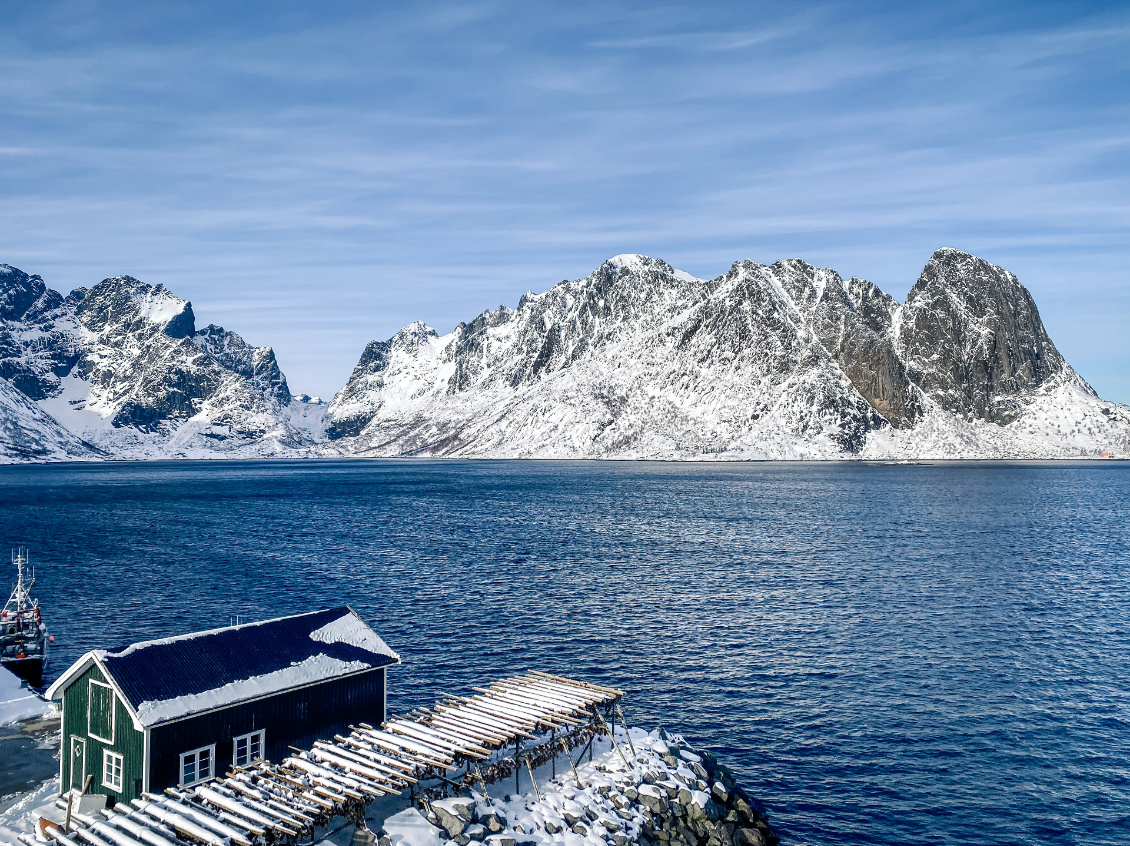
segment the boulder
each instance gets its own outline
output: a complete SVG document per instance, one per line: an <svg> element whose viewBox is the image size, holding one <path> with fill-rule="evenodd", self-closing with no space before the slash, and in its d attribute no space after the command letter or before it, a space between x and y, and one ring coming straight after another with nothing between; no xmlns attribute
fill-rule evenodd
<svg viewBox="0 0 1130 846"><path fill-rule="evenodd" d="M737 846L765 846L765 841L760 831L755 828L741 828L736 831L734 841Z"/></svg>

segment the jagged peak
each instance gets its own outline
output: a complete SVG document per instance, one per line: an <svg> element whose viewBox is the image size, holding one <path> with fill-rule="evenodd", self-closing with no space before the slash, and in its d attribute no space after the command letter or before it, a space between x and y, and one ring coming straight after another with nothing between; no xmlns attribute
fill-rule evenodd
<svg viewBox="0 0 1130 846"><path fill-rule="evenodd" d="M602 267L611 267L618 271L639 272L645 272L649 270L655 270L668 273L683 281L692 282L698 282L702 280L684 271L678 269L661 259L651 257L641 254L619 254L603 262Z"/></svg>
<svg viewBox="0 0 1130 846"><path fill-rule="evenodd" d="M405 347L418 347L439 336L435 329L422 321L414 321L400 330L390 339L389 343L396 346Z"/></svg>

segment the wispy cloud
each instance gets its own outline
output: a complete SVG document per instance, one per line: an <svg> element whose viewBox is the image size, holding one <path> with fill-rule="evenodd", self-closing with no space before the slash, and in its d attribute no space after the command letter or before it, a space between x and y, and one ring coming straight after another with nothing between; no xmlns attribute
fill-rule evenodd
<svg viewBox="0 0 1130 846"><path fill-rule="evenodd" d="M650 252L705 277L722 272L735 259L798 256L870 278L902 297L932 250L943 243L988 253L1064 314L1047 317L1067 355L1084 370L1130 352L1121 332L1096 341L1085 322L1130 318L1126 302L1105 294L1124 285L1128 262L1130 104L1130 14L1019 5L986 10L974 3L915 8L902 4L702 4L681 8L632 3L371 5L169 4L103 5L78 1L13 8L0 33L0 259L42 274L62 289L125 271L166 284L198 305L199 316L276 346L295 388L325 394L344 381L364 343L419 317L441 329L566 276L581 276L615 252ZM1130 400L1130 376L1112 377L1099 390Z"/></svg>

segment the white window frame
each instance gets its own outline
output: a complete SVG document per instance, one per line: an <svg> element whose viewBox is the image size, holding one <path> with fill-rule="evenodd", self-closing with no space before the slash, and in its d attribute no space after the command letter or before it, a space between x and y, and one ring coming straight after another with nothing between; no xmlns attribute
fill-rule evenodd
<svg viewBox="0 0 1130 846"><path fill-rule="evenodd" d="M87 718L87 736L113 746L116 726L116 695L111 685L92 679L88 679ZM92 732L91 727L92 703L92 690L94 686L102 687L108 689L110 693L110 702L111 730L109 738L100 737Z"/></svg>
<svg viewBox="0 0 1130 846"><path fill-rule="evenodd" d="M182 788L206 782L215 776L215 744L205 746L180 754L180 765L178 773L178 783ZM184 773L186 760L194 757L196 758L195 766L196 778L190 782L184 781ZM209 768L206 776L200 776L200 756L201 752L208 752Z"/></svg>
<svg viewBox="0 0 1130 846"><path fill-rule="evenodd" d="M255 760L259 760L263 758L265 746L265 730L259 730L233 738L233 766L239 767L246 766ZM247 746L246 758L241 762L239 756L239 745L241 741L245 741ZM251 751L251 742L254 737L258 739L259 752L258 756L252 756Z"/></svg>
<svg viewBox="0 0 1130 846"><path fill-rule="evenodd" d="M121 793L124 765L124 755L107 750L103 750L102 785L103 786ZM116 780L114 777L116 768Z"/></svg>

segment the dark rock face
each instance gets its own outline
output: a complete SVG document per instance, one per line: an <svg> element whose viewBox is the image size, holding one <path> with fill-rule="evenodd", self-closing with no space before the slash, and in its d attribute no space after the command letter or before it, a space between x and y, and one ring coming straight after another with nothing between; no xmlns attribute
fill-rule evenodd
<svg viewBox="0 0 1130 846"><path fill-rule="evenodd" d="M206 351L222 367L247 379L255 389L283 405L290 404L291 394L285 377L278 365L273 350L269 347L253 347L237 334L214 325L210 325L195 333L195 343Z"/></svg>
<svg viewBox="0 0 1130 846"><path fill-rule="evenodd" d="M935 252L908 296L898 331L911 379L933 400L949 411L1003 424L1015 419L1021 408L1022 397L1062 371L1066 363L1046 333L1031 295L1010 272L961 251L946 248Z"/></svg>
<svg viewBox="0 0 1130 846"><path fill-rule="evenodd" d="M80 353L77 341L69 330L74 324L57 326L59 319L65 317L64 300L57 292L47 288L40 276L31 276L8 265L0 265L0 375L31 399L37 400L56 395L59 389L59 378L67 374L77 361Z"/></svg>
<svg viewBox="0 0 1130 846"><path fill-rule="evenodd" d="M867 281L855 278L846 283L834 271L821 269L796 259L776 262L772 268L798 307L810 322L821 342L856 388L875 410L894 426L902 428L911 426L923 413L920 396L909 378L891 337L892 316L899 307L895 300Z"/></svg>

